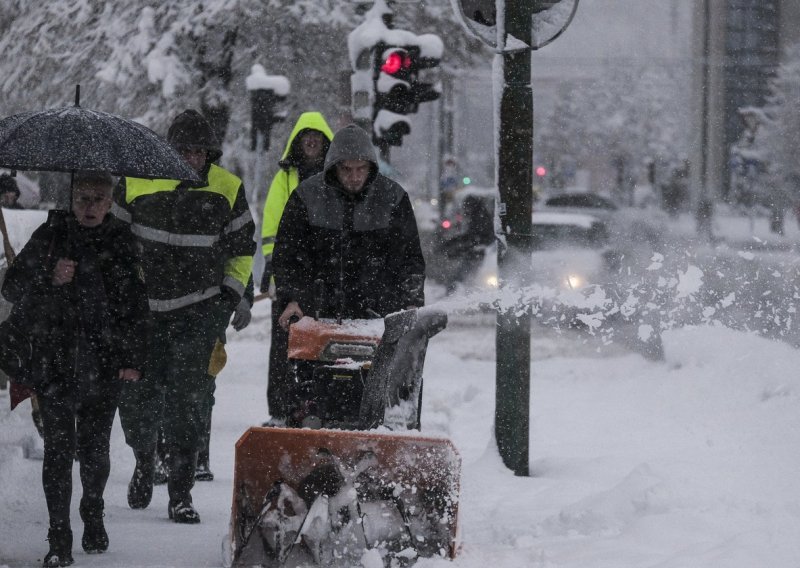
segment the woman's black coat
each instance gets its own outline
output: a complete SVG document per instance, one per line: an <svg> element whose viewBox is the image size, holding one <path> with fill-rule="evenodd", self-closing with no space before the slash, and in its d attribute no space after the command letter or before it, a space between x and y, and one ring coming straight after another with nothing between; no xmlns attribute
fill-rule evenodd
<svg viewBox="0 0 800 568"><path fill-rule="evenodd" d="M2 295L14 304L9 321L27 333L32 343L33 354L27 376L13 378L41 393L53 394L77 385L76 372L79 364L85 369L86 357L94 357L100 382L117 381L117 369L128 368L143 371L146 353L148 307L146 289L138 258L136 240L127 225L109 216L96 228L82 227L70 212L51 211L47 221L37 229L10 267L2 287ZM53 269L59 257L78 261L73 281L60 287L52 284Z"/></svg>

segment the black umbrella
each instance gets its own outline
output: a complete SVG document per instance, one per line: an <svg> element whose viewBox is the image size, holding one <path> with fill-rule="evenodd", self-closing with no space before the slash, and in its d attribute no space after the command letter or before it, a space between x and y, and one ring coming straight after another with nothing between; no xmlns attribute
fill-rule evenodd
<svg viewBox="0 0 800 568"><path fill-rule="evenodd" d="M79 106L79 87L77 87L75 106L16 114L0 120L0 167L19 170L58 171L68 172L81 171L107 172L119 176L200 181L198 175L169 143L147 127L113 114L86 109Z"/></svg>

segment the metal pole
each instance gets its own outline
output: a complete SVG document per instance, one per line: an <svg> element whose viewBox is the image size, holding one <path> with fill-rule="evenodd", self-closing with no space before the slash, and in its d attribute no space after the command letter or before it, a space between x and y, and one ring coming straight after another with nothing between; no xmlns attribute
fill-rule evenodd
<svg viewBox="0 0 800 568"><path fill-rule="evenodd" d="M710 179L709 170L709 158L710 106L709 98L711 91L710 81L711 35L711 11L710 0L703 0L703 27L702 80L701 143L700 184L697 188L694 211L695 215L697 235L710 241L711 207L710 200L708 196L708 187Z"/></svg>
<svg viewBox="0 0 800 568"><path fill-rule="evenodd" d="M497 154L497 179L500 196L499 212L502 232L506 235L507 249L498 251L498 273L502 283L525 286L530 282L531 268L532 195L533 179L533 101L531 85L531 51L525 49L512 52L504 51L502 55L502 71L503 81L499 112L500 121ZM529 476L530 348L531 310L515 308L498 314L496 337L496 395L495 434L499 451L505 465L517 475ZM506 8L503 17L506 34L525 40L531 39L531 6L529 0L497 0L497 13L500 20L503 4ZM502 46L506 40L500 39Z"/></svg>
<svg viewBox="0 0 800 568"><path fill-rule="evenodd" d="M454 90L453 81L449 74L443 74L442 79L442 95L439 100L440 130L439 150L438 191L439 213L442 218L445 213L446 197L441 184L442 178L444 161L447 156L454 156Z"/></svg>

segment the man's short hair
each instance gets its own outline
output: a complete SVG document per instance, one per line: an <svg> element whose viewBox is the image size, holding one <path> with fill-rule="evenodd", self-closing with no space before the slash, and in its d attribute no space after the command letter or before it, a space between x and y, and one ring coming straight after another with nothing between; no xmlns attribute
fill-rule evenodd
<svg viewBox="0 0 800 568"><path fill-rule="evenodd" d="M114 185L114 178L109 172L100 172L80 171L74 173L73 180L73 188L83 184L90 185L102 185L112 189Z"/></svg>

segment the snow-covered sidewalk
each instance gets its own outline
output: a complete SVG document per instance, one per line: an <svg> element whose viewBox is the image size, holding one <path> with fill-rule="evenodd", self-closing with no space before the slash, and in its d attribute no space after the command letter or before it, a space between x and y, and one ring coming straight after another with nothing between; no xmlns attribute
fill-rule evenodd
<svg viewBox="0 0 800 568"><path fill-rule="evenodd" d="M716 327L678 329L664 333L666 362L656 363L602 342L537 330L532 341L531 478L514 477L502 466L491 441L494 398L494 329L488 325L453 326L431 340L426 367L423 431L452 437L464 462L460 511L461 549L455 562L437 559L421 560L417 567L591 567L796 568L800 555L800 511L800 353L786 345ZM228 527L231 500L234 443L243 430L264 420L269 305L260 303L252 325L241 334L231 333L228 366L219 377L212 446L213 483L198 483L193 495L203 522L196 526L175 525L166 519L166 488L157 486L151 507L138 512L127 508L125 494L134 461L117 424L112 438L112 471L106 496L110 552L92 557L80 551L77 497L73 499L76 566L96 567L221 566L221 543ZM34 434L25 408L8 414L6 396L1 396L0 407L0 566L39 566L46 549L47 516L40 484L41 462L23 459L19 441Z"/></svg>

